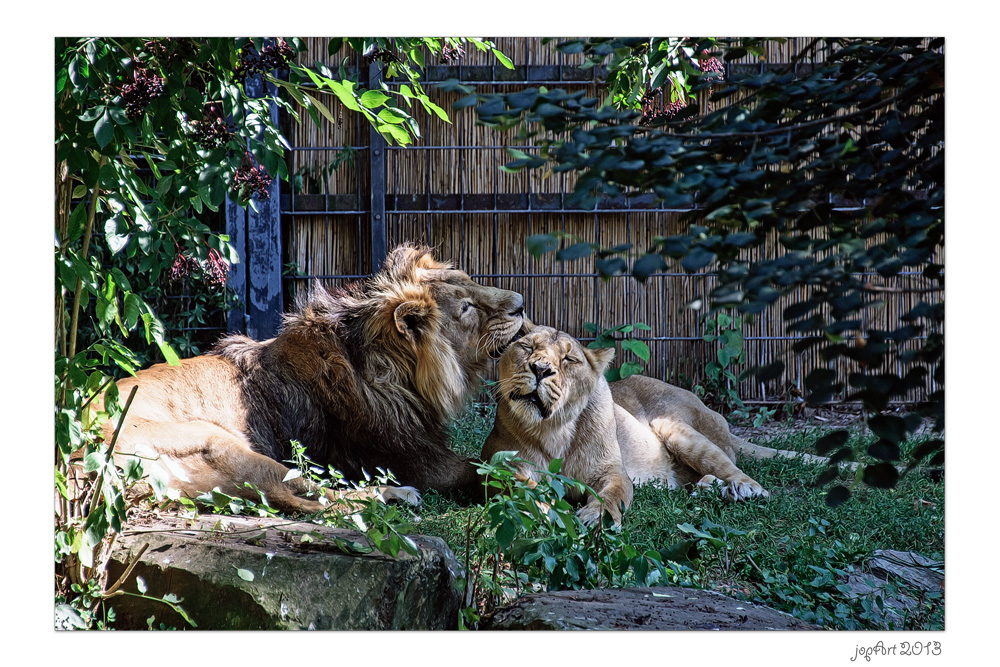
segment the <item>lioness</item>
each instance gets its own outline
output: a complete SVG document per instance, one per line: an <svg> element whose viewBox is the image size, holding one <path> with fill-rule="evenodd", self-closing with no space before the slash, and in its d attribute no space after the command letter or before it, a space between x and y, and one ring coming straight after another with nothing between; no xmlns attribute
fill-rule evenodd
<svg viewBox="0 0 1000 667"><path fill-rule="evenodd" d="M633 483L656 481L672 488L691 483L707 488L721 482L722 495L737 500L769 494L733 463L739 443L730 433L725 419L705 406L694 394L648 377L633 376L609 386L603 372L615 354L613 349L587 349L566 333L546 327L527 324L528 333L508 348L499 361L498 404L494 428L483 447L482 458L487 461L498 451L513 450L534 466L521 465L518 473L537 482L538 468L546 469L552 459L562 458L562 472L591 486L601 498L589 497L577 515L587 524L597 523L605 509L620 526L623 511L632 503Z"/></svg>
<svg viewBox="0 0 1000 667"><path fill-rule="evenodd" d="M229 495L257 499L244 483L253 483L276 508L285 511L318 511L325 506L314 497L315 489L300 477L286 480L291 439L302 441L312 461L336 468L353 480L378 467L391 470L400 482L421 489L471 488L478 483L475 468L448 449L446 426L463 407L491 358L496 358L520 330L523 320L523 297L517 293L478 285L463 272L433 258L430 249L405 245L395 249L375 276L332 292L318 286L293 313L286 315L278 336L260 343L243 336L226 337L210 354L182 361L179 367L159 364L117 383L122 397L139 386L115 445L118 456L137 455L157 460L146 467L191 498L217 487ZM385 497L419 502L416 488L380 488ZM115 424L108 424L103 435L110 442Z"/></svg>

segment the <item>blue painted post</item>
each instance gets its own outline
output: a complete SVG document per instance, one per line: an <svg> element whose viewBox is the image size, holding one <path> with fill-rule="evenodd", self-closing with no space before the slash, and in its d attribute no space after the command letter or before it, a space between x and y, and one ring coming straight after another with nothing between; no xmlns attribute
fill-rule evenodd
<svg viewBox="0 0 1000 667"><path fill-rule="evenodd" d="M279 179L274 178L269 188L269 197L253 199L254 207L243 208L227 199L227 231L240 253L241 262L235 276L231 276L230 285L236 290L244 305L242 313L237 309L229 312L228 327L230 332L242 330L254 340L264 340L276 335L280 326L283 308L281 279L282 271L280 198ZM261 76L251 76L246 79L245 88L248 97L261 97L264 91ZM272 122L278 123L278 107L272 103L270 109ZM277 95L276 85L268 84L268 92L272 97Z"/></svg>
<svg viewBox="0 0 1000 667"><path fill-rule="evenodd" d="M256 211L252 208L247 209L248 298L247 305L248 319L248 335L257 340L263 340L275 336L280 326L283 308L281 282L282 264L280 198L280 179L274 178L270 184L268 198L255 198ZM255 82L248 81L247 94L255 96L263 95L263 87L260 79L254 76ZM273 102L270 106L271 121L277 126L278 120L278 108ZM268 84L268 94L275 97L278 93L274 84Z"/></svg>
<svg viewBox="0 0 1000 667"><path fill-rule="evenodd" d="M228 286L236 294L240 301L238 305L230 310L227 315L227 325L228 333L246 333L248 329L246 282L247 281L246 214L246 210L227 196L225 205L226 225L226 232L230 238L230 242L237 251L239 258L238 263L231 265L228 277Z"/></svg>
<svg viewBox="0 0 1000 667"><path fill-rule="evenodd" d="M370 206L372 253L372 273L378 272L387 254L387 232L385 210L386 176L386 141L373 125L370 129L369 147L370 151L370 172L371 202ZM380 88L381 76L381 66L377 60L369 64L369 89L376 90Z"/></svg>

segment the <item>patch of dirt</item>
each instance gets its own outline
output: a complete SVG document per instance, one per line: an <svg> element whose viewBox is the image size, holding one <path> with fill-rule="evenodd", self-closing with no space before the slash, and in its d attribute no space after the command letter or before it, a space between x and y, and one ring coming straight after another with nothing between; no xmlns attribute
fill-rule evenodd
<svg viewBox="0 0 1000 667"><path fill-rule="evenodd" d="M760 426L730 424L730 430L734 435L757 442L777 437L792 431L815 429L833 430L840 429L863 429L864 419L861 410L853 407L832 406L817 408L810 408L802 404L793 417L781 419L784 415L780 410L776 412L773 419Z"/></svg>

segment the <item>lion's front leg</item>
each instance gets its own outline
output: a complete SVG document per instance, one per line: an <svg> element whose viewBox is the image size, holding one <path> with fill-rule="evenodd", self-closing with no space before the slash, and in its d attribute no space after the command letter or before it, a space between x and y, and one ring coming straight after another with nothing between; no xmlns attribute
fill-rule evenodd
<svg viewBox="0 0 1000 667"><path fill-rule="evenodd" d="M322 491L316 485L301 477L287 479L290 469L269 457L252 451L249 441L210 422L197 421L178 423L164 423L136 418L127 420L117 443L118 457L135 455L144 459L144 467L150 476L158 478L165 486L178 489L191 499L217 488L228 495L254 501L260 501L258 493L263 494L270 506L287 513L313 513L333 509L339 512L353 511L356 504L350 501L364 501L379 494L387 500L400 500L414 504L419 503L419 492L411 487L381 487L356 491Z"/></svg>
<svg viewBox="0 0 1000 667"><path fill-rule="evenodd" d="M722 485L721 492L723 497L738 501L756 497L766 497L770 494L757 482L740 470L734 463L717 445L687 424L669 419L656 419L649 424L652 429L663 442L665 447L678 459L703 476L696 486L703 488L714 487L721 479Z"/></svg>

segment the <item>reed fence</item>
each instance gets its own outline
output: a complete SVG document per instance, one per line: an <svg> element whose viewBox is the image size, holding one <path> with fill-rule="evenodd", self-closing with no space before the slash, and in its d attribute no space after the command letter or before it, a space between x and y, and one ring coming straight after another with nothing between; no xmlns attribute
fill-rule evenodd
<svg viewBox="0 0 1000 667"><path fill-rule="evenodd" d="M518 145L512 135L476 125L472 110L450 112L451 124L417 113L423 137L414 147L386 147L360 116L346 112L334 123L287 123L285 132L292 145L290 164L296 182L281 197L286 301L317 280L332 287L371 273L384 246L407 241L429 244L481 283L522 292L532 319L587 340L586 322L605 328L641 321L652 328L644 335L652 354L644 373L684 386L703 381L705 364L715 356L714 344L704 342L705 324L700 313L684 306L712 289L711 274L670 272L653 276L643 285L629 277L599 278L588 259L559 264L549 255L537 260L525 250L528 235L559 230L605 246L627 243L644 248L653 236L682 233L681 211L665 209L643 196L605 202L592 212L566 208L562 197L573 189L574 174L545 174L538 170L509 174L498 168L510 159L505 149L512 146L530 153L537 147ZM599 72L581 67L582 56L560 54L537 38L495 38L495 43L516 65L509 71L487 54L469 49L458 65L434 65L428 53L427 83L452 78L475 85L480 92L511 92L530 86L558 86L600 97ZM767 384L747 381L738 390L747 403L783 403L801 387L803 377L816 366L832 367L846 377L846 368L823 361L814 352L794 355L780 315L784 307L802 297L793 293L743 327L747 365L786 361L785 375ZM784 44L771 44L765 60L751 57L727 64L728 74L739 68L759 69L787 64L810 38L791 38ZM867 313L869 327L891 329L921 296L903 291L887 295L883 309ZM314 38L301 58L305 63L321 62L335 69L349 51L328 56L326 39ZM448 111L458 96L430 87L431 100ZM895 288L924 286L918 273L905 273L896 278ZM795 64L806 69L825 57L822 49ZM929 378L926 387L907 398L916 402L937 388ZM354 54L347 63L365 75L369 66ZM752 260L777 250L776 242L755 251ZM707 95L699 102L707 109Z"/></svg>

